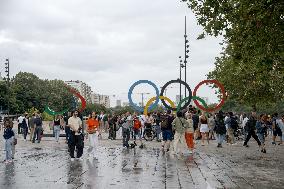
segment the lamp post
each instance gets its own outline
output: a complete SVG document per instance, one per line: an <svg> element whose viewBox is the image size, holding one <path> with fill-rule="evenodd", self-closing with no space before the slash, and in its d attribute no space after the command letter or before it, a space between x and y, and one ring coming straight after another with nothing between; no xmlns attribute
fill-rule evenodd
<svg viewBox="0 0 284 189"><path fill-rule="evenodd" d="M10 110L8 109L10 109L9 94L10 96L9 92L10 88L9 90L10 86L10 74L9 63L9 59L6 59L5 65L5 69L7 80L7 92L8 98L7 102L8 120L9 118Z"/></svg>
<svg viewBox="0 0 284 189"><path fill-rule="evenodd" d="M184 53L185 53L184 57L184 61L185 75L185 82L187 82L187 68L186 70L187 66L187 58L189 58L188 54L189 52L188 48L189 48L188 42L190 41L187 40L187 36L186 23L186 15L185 18L185 32L184 37L185 41L184 46ZM187 95L187 90L185 86L185 98Z"/></svg>
<svg viewBox="0 0 284 189"><path fill-rule="evenodd" d="M179 80L182 80L181 76L182 78L181 74L182 76L182 68L185 68L185 65L181 63L184 61L182 61L182 57L180 55L179 57L180 61L179 62L179 69L180 73ZM181 82L180 84L180 88L179 101L181 101Z"/></svg>

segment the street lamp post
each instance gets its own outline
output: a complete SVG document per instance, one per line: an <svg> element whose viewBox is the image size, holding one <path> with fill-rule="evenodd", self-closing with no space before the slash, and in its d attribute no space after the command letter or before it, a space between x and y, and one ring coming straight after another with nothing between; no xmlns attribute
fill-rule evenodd
<svg viewBox="0 0 284 189"><path fill-rule="evenodd" d="M183 57L179 56L180 61L179 62L179 69L180 73L179 80L183 80L182 79L181 77L183 76L181 76L182 74L182 68L185 68L185 66L186 65L182 64L182 58ZM180 88L179 101L181 101L181 82L180 84Z"/></svg>
<svg viewBox="0 0 284 189"><path fill-rule="evenodd" d="M8 118L9 120L10 108L10 101L9 103L10 94L9 89L10 91L10 74L9 63L9 59L6 59L5 65L5 69L7 80L7 97L8 95L7 104Z"/></svg>
<svg viewBox="0 0 284 189"><path fill-rule="evenodd" d="M189 52L188 47L189 49L189 45L186 43L190 42L187 40L187 36L186 23L186 15L185 17L185 32L184 36L185 40L185 44L183 45L185 45L184 50L185 55L184 56L184 60L185 76L185 82L187 82L187 68L186 70L187 66L187 58L189 58L188 54ZM187 92L186 90L187 90L185 86L185 97L187 96Z"/></svg>

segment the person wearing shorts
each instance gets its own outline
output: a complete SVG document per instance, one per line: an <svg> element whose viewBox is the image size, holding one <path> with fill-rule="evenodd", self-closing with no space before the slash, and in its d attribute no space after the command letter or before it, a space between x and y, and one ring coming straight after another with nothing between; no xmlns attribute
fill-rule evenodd
<svg viewBox="0 0 284 189"><path fill-rule="evenodd" d="M166 115L165 115L161 117L165 117L166 121L166 125L164 126L161 125L162 135L163 139L162 144L162 150L166 151L167 152L168 152L170 148L170 144L173 139L172 123L174 119L174 118L171 114L171 110L168 110ZM163 118L162 119L163 121Z"/></svg>
<svg viewBox="0 0 284 189"><path fill-rule="evenodd" d="M208 137L209 133L208 120L208 119L205 114L203 111L202 114L200 117L200 122L199 120L200 126L200 131L202 138L202 144L200 145L204 146L204 144L205 146L204 141L206 137L208 143L209 145L209 135Z"/></svg>

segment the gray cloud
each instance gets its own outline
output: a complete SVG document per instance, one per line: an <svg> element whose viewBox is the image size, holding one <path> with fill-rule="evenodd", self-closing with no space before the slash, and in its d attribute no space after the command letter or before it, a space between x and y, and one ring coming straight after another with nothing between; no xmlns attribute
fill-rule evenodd
<svg viewBox="0 0 284 189"><path fill-rule="evenodd" d="M197 36L202 32L202 28L197 25L195 17L185 4L175 1L151 0L124 0L120 1L114 0L103 1L95 0L63 0L59 1L55 0L38 1L34 0L8 1L0 1L0 57L3 61L8 56L11 62L11 69L14 75L19 71L32 72L42 78L69 80L82 80L91 85L94 91L109 94L116 94L127 93L128 88L135 80L142 79L152 80L159 85L163 85L166 81L178 78L178 56L183 55L184 16L187 15L190 46L190 52L188 76L192 88L200 81L206 78L205 74L214 68L214 58L222 50L218 43L222 39L210 38L203 40L196 40Z"/></svg>

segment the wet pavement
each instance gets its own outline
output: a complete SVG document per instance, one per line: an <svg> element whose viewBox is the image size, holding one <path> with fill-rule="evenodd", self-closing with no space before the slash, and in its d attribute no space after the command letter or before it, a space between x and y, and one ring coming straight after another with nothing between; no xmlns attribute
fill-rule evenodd
<svg viewBox="0 0 284 189"><path fill-rule="evenodd" d="M226 145L222 149L216 148L216 142L211 140L209 145L203 147L197 144L197 149L194 155L175 156L170 153L163 154L160 150L160 143L155 141L151 142L145 142L145 148L125 149L121 148L121 140L112 141L108 140L99 140L98 160L88 157L88 141L85 145L83 160L76 160L72 163L69 158L66 145L62 137L60 143L56 143L53 138L43 138L41 144L26 142L20 137L19 142L16 147L15 162L8 164L0 163L0 189L18 188L41 189L46 188L59 189L88 188L101 189L118 188L122 189L151 188L189 188L199 188L203 189L220 188L253 188L257 189L266 188L284 188L284 146L274 146L268 145L267 154L263 154L259 152L255 141L251 140L249 143L249 148L242 147L241 141L236 146ZM0 158L4 159L3 142L1 140L2 152Z"/></svg>

